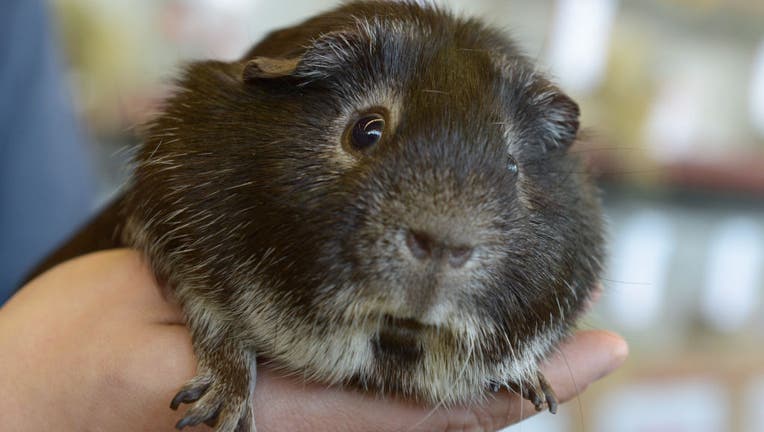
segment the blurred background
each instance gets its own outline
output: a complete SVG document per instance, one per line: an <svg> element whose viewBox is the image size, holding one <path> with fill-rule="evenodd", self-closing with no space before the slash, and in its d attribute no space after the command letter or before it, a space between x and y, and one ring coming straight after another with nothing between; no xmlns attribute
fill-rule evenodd
<svg viewBox="0 0 764 432"><path fill-rule="evenodd" d="M760 0L472 0L445 0L437 2L510 31L520 44L582 106L585 139L573 149L587 160L603 189L610 226L610 255L602 300L581 327L609 328L624 334L631 346L631 356L622 370L591 387L584 396L565 405L558 415L543 414L508 431L643 432L764 431L764 146L764 3ZM106 201L127 176L125 146L138 142L136 127L156 111L157 104L168 92L170 80L184 61L203 58L235 59L270 29L291 24L333 5L334 1L293 0L288 3L259 0L135 0L127 3L108 0L56 0L46 4L53 46L60 50L60 69L79 124L85 155L93 166L72 168L89 174L93 188L79 207L84 216ZM75 224L67 222L48 242L59 242ZM43 253L47 245L25 257L27 267ZM54 207L44 212L58 218L60 210ZM10 292L11 279L0 291Z"/></svg>

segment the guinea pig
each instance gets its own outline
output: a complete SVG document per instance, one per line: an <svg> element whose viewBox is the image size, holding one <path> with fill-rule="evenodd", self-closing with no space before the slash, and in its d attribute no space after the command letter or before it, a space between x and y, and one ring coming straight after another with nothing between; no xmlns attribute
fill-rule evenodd
<svg viewBox="0 0 764 432"><path fill-rule="evenodd" d="M266 358L279 369L323 383L348 386L428 404L474 403L504 385L531 400L537 409L556 410L557 400L537 365L569 334L598 281L603 253L602 219L598 193L577 158L568 151L578 136L579 112L577 105L538 70L503 33L476 20L457 17L437 7L409 2L351 2L292 27L272 32L236 62L204 61L190 64L177 80L177 89L148 127L145 140L135 154L134 173L121 198L92 225L88 239L104 239L117 227L121 244L142 250L155 273L182 304L198 361L198 375L182 387L170 405L191 404L177 428L209 422L220 432L255 430L252 405L257 358Z"/></svg>

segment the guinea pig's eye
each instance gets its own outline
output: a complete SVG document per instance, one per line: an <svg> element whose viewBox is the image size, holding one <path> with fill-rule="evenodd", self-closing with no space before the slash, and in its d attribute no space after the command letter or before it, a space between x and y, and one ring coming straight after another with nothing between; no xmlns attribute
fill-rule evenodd
<svg viewBox="0 0 764 432"><path fill-rule="evenodd" d="M508 171L513 175L517 174L519 170L518 162L517 161L513 156L509 155L508 157L507 166Z"/></svg>
<svg viewBox="0 0 764 432"><path fill-rule="evenodd" d="M378 114L369 114L358 119L353 125L349 133L349 140L352 147L357 150L365 150L373 146L379 142L382 136L384 130L385 122L384 118Z"/></svg>

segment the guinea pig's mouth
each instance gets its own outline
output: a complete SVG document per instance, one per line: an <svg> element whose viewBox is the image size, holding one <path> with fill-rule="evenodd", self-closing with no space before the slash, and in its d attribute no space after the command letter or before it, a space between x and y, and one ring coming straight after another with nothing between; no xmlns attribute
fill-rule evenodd
<svg viewBox="0 0 764 432"><path fill-rule="evenodd" d="M422 354L422 340L421 335L429 326L414 319L394 317L386 314L382 318L379 329L372 339L374 350L376 355L385 357L392 356L404 361L409 361L416 360Z"/></svg>

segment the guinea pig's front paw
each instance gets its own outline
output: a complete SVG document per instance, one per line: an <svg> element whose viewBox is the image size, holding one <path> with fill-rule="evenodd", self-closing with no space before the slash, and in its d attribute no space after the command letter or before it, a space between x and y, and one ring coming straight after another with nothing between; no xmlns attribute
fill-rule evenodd
<svg viewBox="0 0 764 432"><path fill-rule="evenodd" d="M255 432L249 382L249 377L239 377L228 374L215 373L205 367L200 374L188 381L174 397L170 406L175 411L182 403L191 404L183 417L176 424L177 429L204 423L213 427L216 432Z"/></svg>

